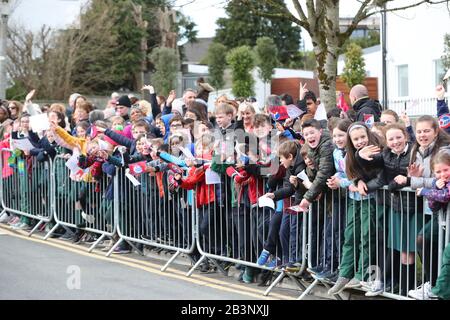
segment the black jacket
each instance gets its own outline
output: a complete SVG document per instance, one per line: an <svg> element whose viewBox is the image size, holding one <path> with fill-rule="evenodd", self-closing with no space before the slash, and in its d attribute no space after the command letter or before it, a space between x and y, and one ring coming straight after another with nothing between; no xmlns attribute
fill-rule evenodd
<svg viewBox="0 0 450 320"><path fill-rule="evenodd" d="M372 100L367 97L359 100L354 103L353 108L355 110L356 114L356 121L364 122L364 114L370 114L374 115L374 119L375 123L380 121L381 111L381 107L380 103L376 100Z"/></svg>
<svg viewBox="0 0 450 320"><path fill-rule="evenodd" d="M275 197L275 201L288 198L295 194L296 204L301 198L302 190L299 185L296 190L293 184L291 184L289 180L290 176L297 176L301 171L305 170L306 166L303 158L300 152L301 147L299 143L298 147L297 152L295 159L294 165L286 169L286 173L283 182L283 187L279 189L274 192Z"/></svg>
<svg viewBox="0 0 450 320"><path fill-rule="evenodd" d="M333 156L334 146L331 138L328 131L324 130L321 137L319 143L315 149L310 148L308 152L308 156L313 162L315 166L314 174L310 178L312 185L309 190L305 193L304 198L310 202L312 202L324 191L329 190L326 183L329 178L335 173L335 169Z"/></svg>
<svg viewBox="0 0 450 320"><path fill-rule="evenodd" d="M410 185L410 178L408 178L406 185L400 185L395 182L394 178L399 175L407 176L407 167L409 166L412 144L409 144L406 151L399 155L392 152L391 149L387 148L381 153L374 156L372 161L368 161L363 159L358 156L362 164L376 163L384 168L379 173L377 177L367 182L368 192L372 192L385 186L388 186L388 192L386 192L384 197L380 196L379 199L383 202L386 207L391 207L395 212L410 211L416 207L415 200L415 195L409 192L399 192L399 190Z"/></svg>

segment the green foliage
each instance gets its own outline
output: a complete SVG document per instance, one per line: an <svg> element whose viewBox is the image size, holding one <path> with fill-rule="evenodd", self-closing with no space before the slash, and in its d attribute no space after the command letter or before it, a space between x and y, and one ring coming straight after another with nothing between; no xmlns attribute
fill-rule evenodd
<svg viewBox="0 0 450 320"><path fill-rule="evenodd" d="M7 89L6 92L6 100L19 100L17 101L25 100L26 94L27 96L28 91L24 84L20 81L16 81L13 86Z"/></svg>
<svg viewBox="0 0 450 320"><path fill-rule="evenodd" d="M377 30L370 30L367 37L353 38L349 38L344 44L341 51L343 53L347 51L348 46L352 43L356 44L362 48L363 49L378 45L380 44L380 32Z"/></svg>
<svg viewBox="0 0 450 320"><path fill-rule="evenodd" d="M273 6L268 1L252 0L232 0L227 4L226 9L227 18L221 18L217 20L218 29L216 31L216 36L214 41L223 44L229 49L245 45L252 47L255 46L258 38L266 36L272 38L278 49L277 57L283 66L289 66L289 64L295 57L299 49L299 45L301 37L301 30L299 26L294 26L288 19L269 19L256 14L256 12L260 12L269 13L273 11ZM284 0L272 0L271 3L279 4L284 3Z"/></svg>
<svg viewBox="0 0 450 320"><path fill-rule="evenodd" d="M445 73L446 71L450 69L450 33L446 33L444 36L444 53L441 58Z"/></svg>
<svg viewBox="0 0 450 320"><path fill-rule="evenodd" d="M226 55L226 60L229 65L231 69L232 75L232 83L233 81L232 90L233 94L237 97L246 97L254 95L254 88L253 90L254 81L251 72L255 66L255 57L253 52L249 46L242 46L233 49Z"/></svg>
<svg viewBox="0 0 450 320"><path fill-rule="evenodd" d="M315 55L313 51L305 51L303 52L298 52L298 54L295 60L291 61L289 67L293 69L311 70L312 71L316 69L316 59Z"/></svg>
<svg viewBox="0 0 450 320"><path fill-rule="evenodd" d="M351 43L348 47L345 56L345 66L343 72L341 76L343 80L347 85L350 88L357 84L361 84L364 81L366 72L365 69L365 64L364 60L362 56L362 51L361 47L354 43Z"/></svg>
<svg viewBox="0 0 450 320"><path fill-rule="evenodd" d="M156 91L163 95L167 96L171 90L175 87L176 83L178 67L179 63L178 56L175 50L168 48L161 47L153 50L150 57L154 65L156 70L152 77L152 83L154 83Z"/></svg>
<svg viewBox="0 0 450 320"><path fill-rule="evenodd" d="M279 62L277 58L278 50L274 42L271 38L267 37L262 37L257 39L257 43L255 49L257 66L259 67L259 74L262 80L266 83L270 81L274 72L274 68L278 66Z"/></svg>
<svg viewBox="0 0 450 320"><path fill-rule="evenodd" d="M208 49L207 60L208 61L209 77L211 85L218 90L222 88L224 84L224 72L226 65L225 61L226 59L226 47L219 43L212 43Z"/></svg>

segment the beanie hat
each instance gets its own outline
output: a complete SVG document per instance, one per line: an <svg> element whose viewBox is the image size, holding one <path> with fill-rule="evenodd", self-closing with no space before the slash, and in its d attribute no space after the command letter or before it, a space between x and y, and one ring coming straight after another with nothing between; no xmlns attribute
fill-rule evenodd
<svg viewBox="0 0 450 320"><path fill-rule="evenodd" d="M116 102L116 105L119 106L119 105L121 106L125 106L129 108L131 108L131 103L130 98L126 95L121 96Z"/></svg>

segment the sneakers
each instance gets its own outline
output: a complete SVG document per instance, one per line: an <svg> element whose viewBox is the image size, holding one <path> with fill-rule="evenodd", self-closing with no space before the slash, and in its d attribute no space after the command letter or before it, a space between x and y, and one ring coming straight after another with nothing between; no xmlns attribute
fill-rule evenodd
<svg viewBox="0 0 450 320"><path fill-rule="evenodd" d="M257 261L257 264L262 266L266 264L270 256L270 252L264 249L263 250L260 255Z"/></svg>
<svg viewBox="0 0 450 320"><path fill-rule="evenodd" d="M272 258L270 262L267 265L266 263L266 267L270 268L271 269L275 269L276 267L281 265L282 263L281 264L281 259L277 257L276 258Z"/></svg>
<svg viewBox="0 0 450 320"><path fill-rule="evenodd" d="M0 223L6 224L13 218L12 216L7 214L3 214L0 218Z"/></svg>
<svg viewBox="0 0 450 320"><path fill-rule="evenodd" d="M94 224L95 220L95 216L90 214L88 214L90 215L86 214L83 210L81 214L82 216L82 218L88 222L90 224Z"/></svg>
<svg viewBox="0 0 450 320"><path fill-rule="evenodd" d="M127 247L119 245L120 246L116 247L112 253L115 254L127 254L131 253L131 250Z"/></svg>
<svg viewBox="0 0 450 320"><path fill-rule="evenodd" d="M253 272L253 268L249 267L245 267L245 271L242 277L243 282L247 284L249 284L253 283L254 277Z"/></svg>
<svg viewBox="0 0 450 320"><path fill-rule="evenodd" d="M13 217L12 217L8 223L9 226L12 226L16 224L20 221L20 217L16 216L15 216Z"/></svg>
<svg viewBox="0 0 450 320"><path fill-rule="evenodd" d="M324 266L323 268L322 264L320 264L316 266L311 268L308 268L307 271L313 274L317 274L323 272L324 270Z"/></svg>
<svg viewBox="0 0 450 320"><path fill-rule="evenodd" d="M431 290L431 286L430 282L425 282L424 284L418 287L414 290L410 290L408 293L409 296L417 300L431 300L438 299L438 297L434 294L433 294Z"/></svg>
<svg viewBox="0 0 450 320"><path fill-rule="evenodd" d="M346 287L346 286L350 281L350 279L342 277L339 277L335 284L332 288L329 289L328 294L329 295L337 295L341 293Z"/></svg>
<svg viewBox="0 0 450 320"><path fill-rule="evenodd" d="M18 222L18 223L12 226L11 228L14 230L29 230L32 228L27 224L22 222Z"/></svg>
<svg viewBox="0 0 450 320"><path fill-rule="evenodd" d="M330 280L328 281L336 280L337 275L338 277L338 272L336 268L334 271L329 270L325 270L321 272L314 275L317 279Z"/></svg>
<svg viewBox="0 0 450 320"><path fill-rule="evenodd" d="M298 262L294 263L290 262L285 266L284 270L287 272L291 273L295 273L299 272L301 267L301 263Z"/></svg>
<svg viewBox="0 0 450 320"><path fill-rule="evenodd" d="M353 289L360 288L361 286L361 281L355 278L352 278L345 286L346 289Z"/></svg>
<svg viewBox="0 0 450 320"><path fill-rule="evenodd" d="M71 241L73 239L74 235L74 233L70 231L66 231L61 237L59 237L60 240L67 241Z"/></svg>
<svg viewBox="0 0 450 320"><path fill-rule="evenodd" d="M377 296L383 293L384 289L384 286L382 281L378 280L375 280L368 283L369 287L367 288L368 290L365 294L366 297L372 297Z"/></svg>

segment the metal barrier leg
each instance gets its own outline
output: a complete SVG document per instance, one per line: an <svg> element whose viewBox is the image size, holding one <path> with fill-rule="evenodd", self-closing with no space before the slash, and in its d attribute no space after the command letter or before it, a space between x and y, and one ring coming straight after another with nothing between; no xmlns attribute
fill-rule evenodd
<svg viewBox="0 0 450 320"><path fill-rule="evenodd" d="M43 239L43 240L47 240L59 226L58 222L45 236Z"/></svg>
<svg viewBox="0 0 450 320"><path fill-rule="evenodd" d="M42 220L40 220L33 229L29 232L28 237L32 237L30 236L41 226L44 221Z"/></svg>
<svg viewBox="0 0 450 320"><path fill-rule="evenodd" d="M202 263L205 258L206 260L206 256L204 254L197 262L189 271L186 275L188 277L190 277L196 268Z"/></svg>
<svg viewBox="0 0 450 320"><path fill-rule="evenodd" d="M224 270L222 266L218 263L216 259L209 259L217 268L223 275L228 276L228 272Z"/></svg>
<svg viewBox="0 0 450 320"><path fill-rule="evenodd" d="M130 241L126 240L126 241L133 249L137 251L139 255L144 256L144 255L143 251L142 251L135 246L134 243L133 243Z"/></svg>
<svg viewBox="0 0 450 320"><path fill-rule="evenodd" d="M94 249L100 242L101 241L105 238L105 234L102 234L100 238L99 236L99 239L94 242L92 246L88 249L88 252L91 253Z"/></svg>
<svg viewBox="0 0 450 320"><path fill-rule="evenodd" d="M120 238L112 247L110 250L110 251L107 252L106 257L109 257L112 253L124 240L123 238Z"/></svg>
<svg viewBox="0 0 450 320"><path fill-rule="evenodd" d="M266 296L268 296L272 289L286 276L286 272L284 271L282 271L278 277L272 283L264 293L263 295Z"/></svg>
<svg viewBox="0 0 450 320"><path fill-rule="evenodd" d="M169 265L178 257L181 252L179 251L177 251L170 259L161 269L162 272L165 272Z"/></svg>
<svg viewBox="0 0 450 320"><path fill-rule="evenodd" d="M320 282L318 279L315 279L313 283L309 286L306 289L299 297L297 300L301 300L306 296L307 296L312 289Z"/></svg>
<svg viewBox="0 0 450 320"><path fill-rule="evenodd" d="M0 214L0 218L5 214L8 212L4 209L3 209Z"/></svg>
<svg viewBox="0 0 450 320"><path fill-rule="evenodd" d="M289 274L287 274L291 280L294 280L299 288L303 291L307 289L306 288L303 284L298 278L293 275Z"/></svg>

